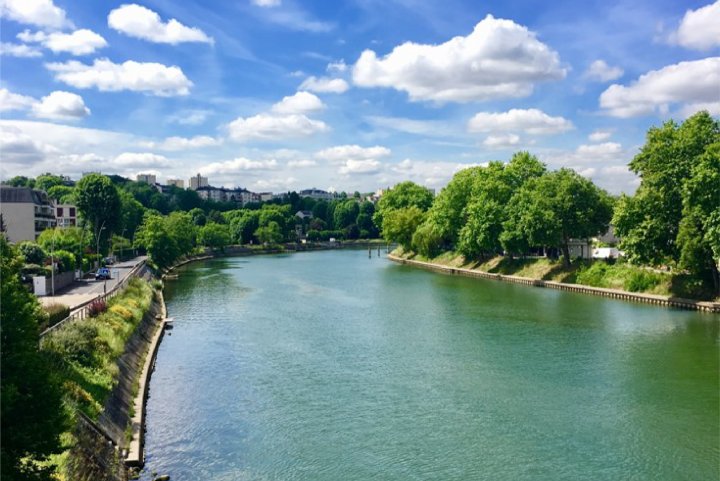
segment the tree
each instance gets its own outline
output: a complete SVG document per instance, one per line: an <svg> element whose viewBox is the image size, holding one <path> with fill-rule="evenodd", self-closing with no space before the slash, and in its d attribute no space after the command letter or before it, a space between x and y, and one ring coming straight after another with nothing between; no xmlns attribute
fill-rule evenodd
<svg viewBox="0 0 720 481"><path fill-rule="evenodd" d="M99 239L101 228L106 228L105 236L109 239L111 233L116 231L117 227L121 224L121 209L122 201L115 185L106 177L95 173L84 176L77 184L75 196L78 209L82 217L91 223L95 239Z"/></svg>
<svg viewBox="0 0 720 481"><path fill-rule="evenodd" d="M319 219L327 222L328 202L324 201L325 200L321 200L316 203L312 209L314 219Z"/></svg>
<svg viewBox="0 0 720 481"><path fill-rule="evenodd" d="M443 239L452 244L457 244L461 228L465 222L465 208L471 200L471 191L475 177L481 172L482 167L473 167L459 171L436 198L429 212L428 222L433 223L433 231L438 233Z"/></svg>
<svg viewBox="0 0 720 481"><path fill-rule="evenodd" d="M170 267L180 254L177 243L168 230L164 219L158 215L146 215L142 224L135 235L135 247L144 248L153 263L159 268Z"/></svg>
<svg viewBox="0 0 720 481"><path fill-rule="evenodd" d="M196 226L202 226L206 224L207 220L205 213L202 209L198 208L192 208L189 212L192 218L193 222Z"/></svg>
<svg viewBox="0 0 720 481"><path fill-rule="evenodd" d="M536 179L532 179L519 191L511 209L514 215L503 224L505 230L523 238L527 245L540 246L547 245L558 246L563 253L565 266L570 267L569 242L571 238L586 238L606 232L613 212L613 201L610 195L571 169L564 168L546 174ZM509 236L501 237L506 243L506 250L511 246L507 244Z"/></svg>
<svg viewBox="0 0 720 481"><path fill-rule="evenodd" d="M443 239L438 227L434 222L430 222L430 219L426 219L426 221L418 227L412 237L412 245L414 249L422 255L430 258L435 257L438 253Z"/></svg>
<svg viewBox="0 0 720 481"><path fill-rule="evenodd" d="M23 187L34 188L35 184L35 179L29 178L25 176L15 176L7 181L7 185L15 187Z"/></svg>
<svg viewBox="0 0 720 481"><path fill-rule="evenodd" d="M62 177L58 176L48 173L46 173L37 177L35 181L35 188L38 189L43 190L47 192L50 188L58 186L64 186L64 180Z"/></svg>
<svg viewBox="0 0 720 481"><path fill-rule="evenodd" d="M175 241L180 255L190 254L194 249L196 244L196 227L192 221L191 217L188 213L182 212L174 212L165 217L165 224L169 233Z"/></svg>
<svg viewBox="0 0 720 481"><path fill-rule="evenodd" d="M255 235L258 239L258 240L264 244L271 245L278 244L283 241L283 236L281 228L279 224L275 221L271 221L267 226L258 228L255 233Z"/></svg>
<svg viewBox="0 0 720 481"><path fill-rule="evenodd" d="M49 456L61 452L60 435L65 429L67 421L64 416L61 387L46 356L38 347L39 324L46 319L36 298L22 286L19 273L21 260L17 257L5 239L0 235L1 303L0 318L1 358L2 368L0 372L1 386L0 418L2 424L0 450L0 477L9 480L52 480L52 466L40 464L47 461Z"/></svg>
<svg viewBox="0 0 720 481"><path fill-rule="evenodd" d="M30 241L23 241L18 244L17 249L24 259L26 263L42 265L45 260L48 256L47 252L38 244Z"/></svg>
<svg viewBox="0 0 720 481"><path fill-rule="evenodd" d="M421 208L415 205L407 207L391 210L386 214L383 220L383 229L382 234L384 238L390 241L399 243L406 249L411 248L413 236L416 230L424 221L426 214Z"/></svg>
<svg viewBox="0 0 720 481"><path fill-rule="evenodd" d="M141 203L136 200L128 191L119 191L119 193L121 204L121 222L119 228L119 233L131 237L141 224L146 210Z"/></svg>
<svg viewBox="0 0 720 481"><path fill-rule="evenodd" d="M64 185L56 185L51 187L46 191L49 197L57 200L61 203L71 203L74 201L73 194L75 188Z"/></svg>
<svg viewBox="0 0 720 481"><path fill-rule="evenodd" d="M222 249L232 242L228 226L221 224L211 222L200 228L198 232L198 243L211 248L212 249Z"/></svg>
<svg viewBox="0 0 720 481"><path fill-rule="evenodd" d="M641 177L641 183L633 197L621 196L613 221L617 234L622 238L621 245L631 262L654 265L675 264L703 277L712 278L716 288L720 288L717 269L718 253L712 247L717 238L718 215L715 210L720 202L717 180L720 133L720 121L713 119L707 111L701 111L679 124L671 120L663 124L661 128L652 128L648 131L645 144L638 155L631 161L630 168Z"/></svg>
<svg viewBox="0 0 720 481"><path fill-rule="evenodd" d="M402 209L407 207L414 206L418 208L421 212L425 212L431 207L434 197L431 191L410 181L406 181L397 185L391 189L385 192L378 203L376 211L373 217L374 222L380 231L385 232L385 228L383 224L384 217L394 210Z"/></svg>
<svg viewBox="0 0 720 481"><path fill-rule="evenodd" d="M336 228L343 229L355 223L359 213L359 204L353 200L348 200L339 204L335 210L334 215L334 223Z"/></svg>
<svg viewBox="0 0 720 481"><path fill-rule="evenodd" d="M258 227L259 223L259 215L257 211L243 211L242 215L232 219L230 223L230 231L233 241L242 244L247 244L251 242L254 234Z"/></svg>

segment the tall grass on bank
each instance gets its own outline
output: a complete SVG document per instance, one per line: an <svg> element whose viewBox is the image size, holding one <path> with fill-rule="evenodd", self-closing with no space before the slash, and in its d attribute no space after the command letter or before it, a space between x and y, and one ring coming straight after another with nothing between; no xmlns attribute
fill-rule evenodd
<svg viewBox="0 0 720 481"><path fill-rule="evenodd" d="M131 279L128 286L122 293L109 301L107 310L94 317L73 322L56 331L49 334L43 340L42 349L51 355L57 375L62 379L65 392L62 409L66 410L70 418L74 420L79 410L96 422L103 408L103 404L115 384L118 373L116 362L123 352L126 343L142 320L144 314L149 308L155 292L148 283L141 279ZM73 435L69 432L62 437L65 447L70 448L74 443ZM54 461L62 466L67 458L67 452Z"/></svg>

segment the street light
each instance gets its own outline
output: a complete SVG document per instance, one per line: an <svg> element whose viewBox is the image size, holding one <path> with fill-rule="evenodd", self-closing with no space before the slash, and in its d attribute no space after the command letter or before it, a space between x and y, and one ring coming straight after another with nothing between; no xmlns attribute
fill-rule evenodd
<svg viewBox="0 0 720 481"><path fill-rule="evenodd" d="M54 291L55 287L54 278L55 271L54 252L55 236L57 229L58 228L54 228L53 231L52 241L51 254L51 267L52 289L52 294L50 294L54 297L55 292Z"/></svg>
<svg viewBox="0 0 720 481"><path fill-rule="evenodd" d="M102 230L104 230L105 226L104 226L106 221L103 221L101 227L98 232L97 237L96 254L100 254L99 248L99 244L101 236ZM104 277L104 293L106 293L106 283L107 279L106 276L102 276ZM97 269L99 272L100 266L100 259L98 259L98 265Z"/></svg>

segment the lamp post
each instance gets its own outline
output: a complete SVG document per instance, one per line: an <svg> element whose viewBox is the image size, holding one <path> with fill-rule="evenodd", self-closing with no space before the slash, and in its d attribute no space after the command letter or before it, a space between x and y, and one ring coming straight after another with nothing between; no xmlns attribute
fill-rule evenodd
<svg viewBox="0 0 720 481"><path fill-rule="evenodd" d="M55 287L54 278L55 270L54 253L55 235L57 230L55 227L53 230L52 242L51 253L51 263L52 293L53 298L55 293L54 291Z"/></svg>
<svg viewBox="0 0 720 481"><path fill-rule="evenodd" d="M100 228L97 235L96 250L96 254L99 254L99 244L101 236L102 230L104 230L105 221L104 220ZM98 270L100 267L100 262L98 258Z"/></svg>

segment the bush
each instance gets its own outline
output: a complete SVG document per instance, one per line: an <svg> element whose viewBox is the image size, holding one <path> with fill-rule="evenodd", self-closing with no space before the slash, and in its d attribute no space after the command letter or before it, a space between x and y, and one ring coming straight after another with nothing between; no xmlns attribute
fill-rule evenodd
<svg viewBox="0 0 720 481"><path fill-rule="evenodd" d="M579 284L597 287L608 287L606 280L606 276L610 268L606 263L600 262L595 262L589 267L584 267L579 270L576 277L578 285Z"/></svg>
<svg viewBox="0 0 720 481"><path fill-rule="evenodd" d="M98 350L98 327L94 322L86 321L78 321L66 325L47 336L43 343L43 349L49 350L58 353L63 359L71 361L77 361L86 364L93 364L95 354Z"/></svg>
<svg viewBox="0 0 720 481"><path fill-rule="evenodd" d="M75 271L76 263L75 257L72 253L64 250L57 250L54 252L55 262L59 264L59 272Z"/></svg>
<svg viewBox="0 0 720 481"><path fill-rule="evenodd" d="M25 263L30 264L43 264L43 263L47 257L47 253L43 249L42 247L37 244L33 242L28 241L24 241L17 244L17 249L25 259Z"/></svg>
<svg viewBox="0 0 720 481"><path fill-rule="evenodd" d="M649 271L638 270L631 273L626 280L624 286L626 291L635 292L642 292L649 291L662 282L662 276Z"/></svg>
<svg viewBox="0 0 720 481"><path fill-rule="evenodd" d="M97 299L91 303L88 307L88 313L90 317L95 317L104 312L107 311L107 303L101 299Z"/></svg>
<svg viewBox="0 0 720 481"><path fill-rule="evenodd" d="M36 264L26 264L21 270L21 274L23 278L27 278L39 276L50 277L51 275L50 269L44 267Z"/></svg>
<svg viewBox="0 0 720 481"><path fill-rule="evenodd" d="M69 316L70 312L70 308L68 306L58 303L52 303L43 307L44 311L47 313L49 318L48 323L48 328L56 324L64 319Z"/></svg>

